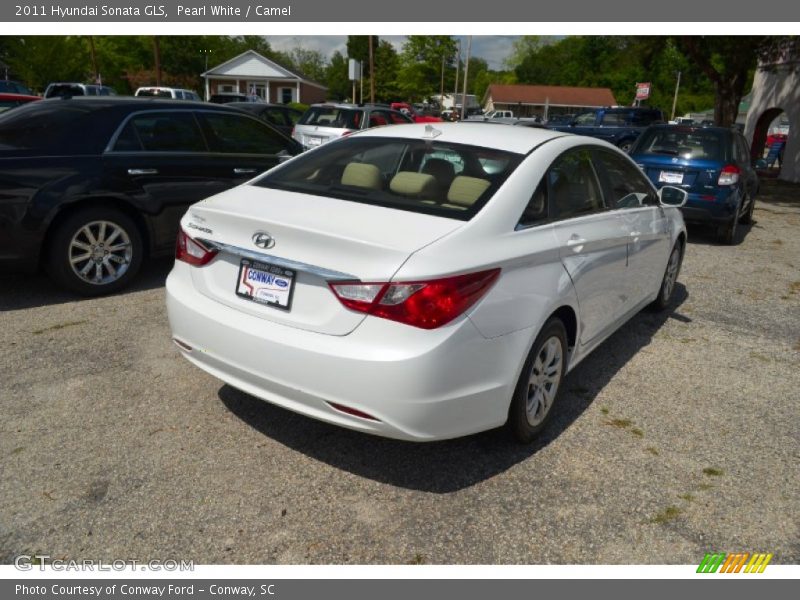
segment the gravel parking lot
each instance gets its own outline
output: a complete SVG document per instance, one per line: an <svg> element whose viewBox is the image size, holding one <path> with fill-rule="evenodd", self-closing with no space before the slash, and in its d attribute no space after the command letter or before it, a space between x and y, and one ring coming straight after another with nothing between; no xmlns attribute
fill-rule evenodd
<svg viewBox="0 0 800 600"><path fill-rule="evenodd" d="M674 311L668 314L641 313L605 343L567 378L560 409L544 439L532 447L517 446L498 430L459 440L420 445L381 439L332 427L271 406L218 382L181 358L170 340L162 285L172 261L150 264L132 291L111 297L80 301L51 287L45 276L0 276L0 458L0 562L9 564L18 553L40 552L67 559L192 559L200 563L699 563L706 551L774 552L774 563L800 563L800 391L800 186L765 181L752 226L742 228L738 247L717 246L711 231L692 228Z"/></svg>

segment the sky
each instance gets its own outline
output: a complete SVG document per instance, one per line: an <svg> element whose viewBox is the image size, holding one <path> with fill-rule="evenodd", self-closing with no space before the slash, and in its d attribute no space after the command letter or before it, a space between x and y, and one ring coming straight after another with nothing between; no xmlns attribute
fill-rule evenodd
<svg viewBox="0 0 800 600"><path fill-rule="evenodd" d="M289 51L297 46L313 50L320 50L328 59L337 49L345 56L347 36L340 36L330 35L328 36L266 36L273 49L281 51ZM513 42L518 36L472 36L472 55L481 57L487 61L491 69L499 70L503 68L503 61L510 54ZM407 36L392 35L380 36L378 37L390 41L399 52ZM467 36L452 36L458 39L463 39L462 50L465 57L467 44Z"/></svg>

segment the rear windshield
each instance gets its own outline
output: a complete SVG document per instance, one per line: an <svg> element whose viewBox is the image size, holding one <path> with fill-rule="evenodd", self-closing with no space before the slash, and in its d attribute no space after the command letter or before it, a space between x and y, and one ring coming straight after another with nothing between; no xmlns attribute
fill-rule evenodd
<svg viewBox="0 0 800 600"><path fill-rule="evenodd" d="M523 155L487 148L427 140L371 137L363 138L354 137L335 141L302 155L258 180L253 184L263 187L310 194L463 220L469 220L484 206L522 160Z"/></svg>
<svg viewBox="0 0 800 600"><path fill-rule="evenodd" d="M143 89L137 91L136 95L140 97L150 97L171 98L172 96L171 91L162 89Z"/></svg>
<svg viewBox="0 0 800 600"><path fill-rule="evenodd" d="M299 125L310 125L336 128L359 129L361 125L361 121L362 111L357 109L330 107L312 107L302 116L298 122Z"/></svg>
<svg viewBox="0 0 800 600"><path fill-rule="evenodd" d="M721 133L709 130L681 128L657 128L645 131L637 142L636 147L631 154L658 155L672 156L689 159L725 160L723 139Z"/></svg>
<svg viewBox="0 0 800 600"><path fill-rule="evenodd" d="M64 84L57 85L54 85L48 88L46 92L46 97L79 96L85 95L84 89L80 85Z"/></svg>

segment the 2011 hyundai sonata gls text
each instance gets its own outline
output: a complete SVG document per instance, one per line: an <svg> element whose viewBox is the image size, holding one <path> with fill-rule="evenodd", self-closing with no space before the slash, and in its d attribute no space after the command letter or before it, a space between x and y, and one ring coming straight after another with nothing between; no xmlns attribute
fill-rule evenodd
<svg viewBox="0 0 800 600"><path fill-rule="evenodd" d="M173 269L167 281L167 304L174 340L187 359L235 388L302 414L353 429L394 438L423 441L456 437L506 424L518 439L529 442L546 425L566 372L645 305L666 308L674 290L687 235L678 207L687 199L684 191L666 187L658 191L629 158L607 142L550 131L477 123L394 126L361 132L298 156L253 181L193 205L184 216Z"/></svg>

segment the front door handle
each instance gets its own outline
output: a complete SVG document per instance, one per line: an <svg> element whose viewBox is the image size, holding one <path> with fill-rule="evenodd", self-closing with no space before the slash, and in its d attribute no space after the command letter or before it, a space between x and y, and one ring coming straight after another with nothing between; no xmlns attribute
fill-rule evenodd
<svg viewBox="0 0 800 600"><path fill-rule="evenodd" d="M234 173L237 174L252 174L257 172L257 169L253 168L234 168Z"/></svg>
<svg viewBox="0 0 800 600"><path fill-rule="evenodd" d="M582 249L587 240L578 236L577 234L573 234L566 242L566 245L571 248L577 253L581 252Z"/></svg>
<svg viewBox="0 0 800 600"><path fill-rule="evenodd" d="M158 174L158 170L150 168L132 168L127 170L128 175L153 175Z"/></svg>

